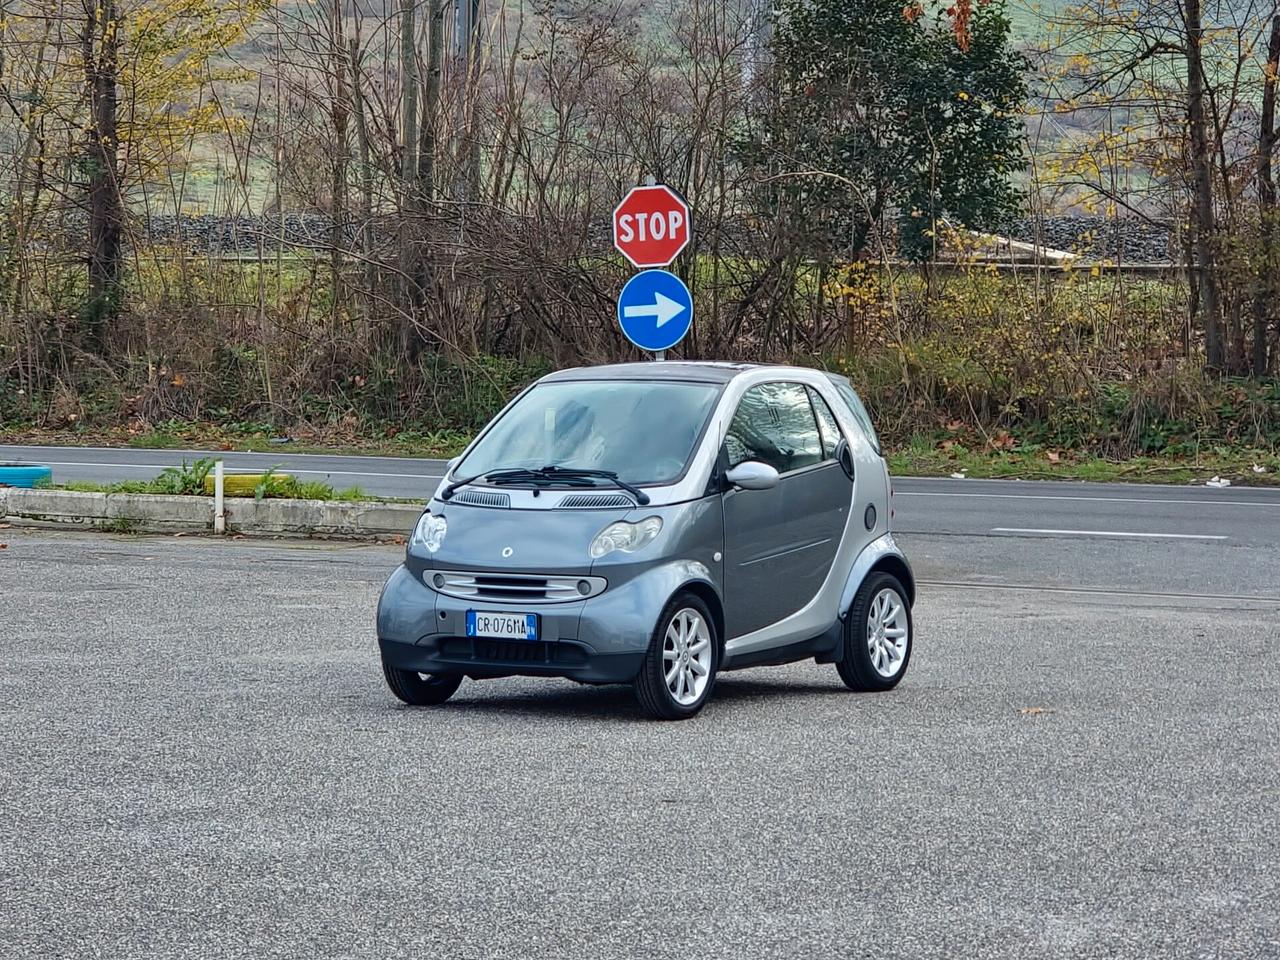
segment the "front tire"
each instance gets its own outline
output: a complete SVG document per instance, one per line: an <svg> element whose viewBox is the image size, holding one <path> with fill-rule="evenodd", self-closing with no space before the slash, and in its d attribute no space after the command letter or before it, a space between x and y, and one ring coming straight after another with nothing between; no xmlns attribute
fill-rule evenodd
<svg viewBox="0 0 1280 960"><path fill-rule="evenodd" d="M855 691L886 691L896 686L905 674L910 660L914 635L911 608L901 583L890 574L879 572L869 575L858 590L845 625L844 656L836 663L839 674L846 686Z"/></svg>
<svg viewBox="0 0 1280 960"><path fill-rule="evenodd" d="M456 674L420 674L416 672L402 670L391 665L383 658L383 671L388 686L398 699L411 706L433 706L442 704L451 698L461 684L463 676Z"/></svg>
<svg viewBox="0 0 1280 960"><path fill-rule="evenodd" d="M689 719L700 711L711 694L719 664L720 650L714 620L705 602L692 593L682 592L673 597L662 613L634 685L636 696L644 711L655 719L668 720Z"/></svg>

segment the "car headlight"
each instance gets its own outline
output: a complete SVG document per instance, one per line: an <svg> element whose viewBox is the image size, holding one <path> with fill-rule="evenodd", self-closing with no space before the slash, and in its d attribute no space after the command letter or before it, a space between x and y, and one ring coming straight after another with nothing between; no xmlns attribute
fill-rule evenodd
<svg viewBox="0 0 1280 960"><path fill-rule="evenodd" d="M589 550L592 559L599 559L617 550L628 553L635 552L654 540L662 528L661 518L655 516L633 523L622 521L612 523L601 531L592 541Z"/></svg>
<svg viewBox="0 0 1280 960"><path fill-rule="evenodd" d="M444 517L435 515L428 512L422 515L416 526L410 541L410 546L422 546L430 553L436 553L441 547L447 531L447 523Z"/></svg>

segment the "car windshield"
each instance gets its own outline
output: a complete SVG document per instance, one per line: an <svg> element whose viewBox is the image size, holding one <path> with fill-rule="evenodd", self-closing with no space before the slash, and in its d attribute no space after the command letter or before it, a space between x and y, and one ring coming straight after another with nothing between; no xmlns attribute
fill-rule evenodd
<svg viewBox="0 0 1280 960"><path fill-rule="evenodd" d="M610 471L632 484L661 484L673 481L683 473L719 393L719 386L704 383L661 381L568 381L539 384L529 391L487 431L454 470L454 477L480 477L499 470L554 467Z"/></svg>

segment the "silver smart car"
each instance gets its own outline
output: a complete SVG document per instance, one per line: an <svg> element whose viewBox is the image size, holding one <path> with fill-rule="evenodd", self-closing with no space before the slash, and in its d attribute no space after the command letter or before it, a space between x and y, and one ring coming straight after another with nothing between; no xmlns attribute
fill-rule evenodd
<svg viewBox="0 0 1280 960"><path fill-rule="evenodd" d="M890 532L890 480L870 419L847 379L811 369L720 363L653 362L568 370L544 377L515 398L450 466L411 537L404 562L390 577L379 600L377 630L385 677L395 695L410 705L442 704L465 678L486 679L513 675L558 676L592 684L631 683L645 712L662 719L690 718L705 705L719 671L810 659L835 665L844 683L854 690L889 690L902 679L911 657L915 577Z"/></svg>

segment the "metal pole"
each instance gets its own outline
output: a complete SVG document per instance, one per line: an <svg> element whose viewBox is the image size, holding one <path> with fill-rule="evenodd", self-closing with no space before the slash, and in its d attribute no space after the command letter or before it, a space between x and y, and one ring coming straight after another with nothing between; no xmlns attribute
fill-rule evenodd
<svg viewBox="0 0 1280 960"><path fill-rule="evenodd" d="M661 362L666 360L666 350L654 352L652 359L657 362Z"/></svg>
<svg viewBox="0 0 1280 960"><path fill-rule="evenodd" d="M215 479L214 502L214 533L220 535L226 532L224 504L224 461L219 460L215 463L214 472Z"/></svg>

